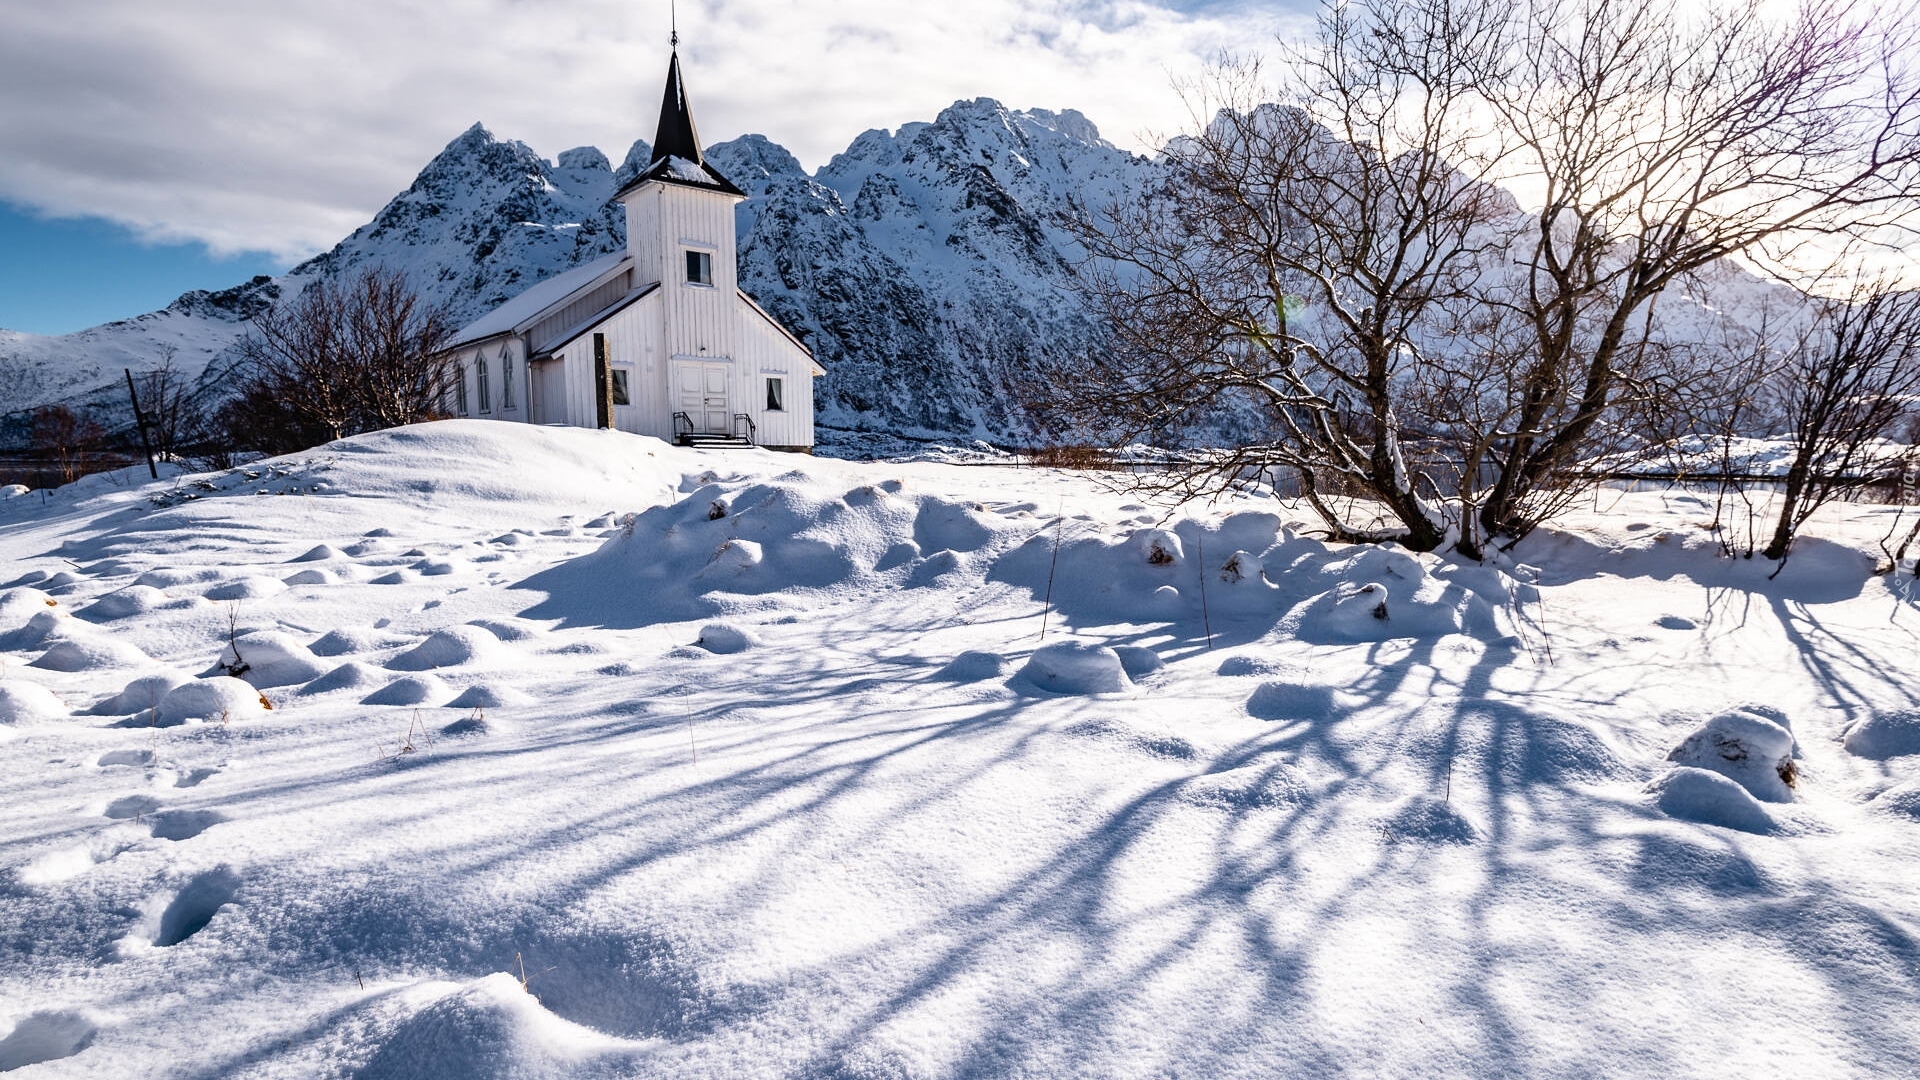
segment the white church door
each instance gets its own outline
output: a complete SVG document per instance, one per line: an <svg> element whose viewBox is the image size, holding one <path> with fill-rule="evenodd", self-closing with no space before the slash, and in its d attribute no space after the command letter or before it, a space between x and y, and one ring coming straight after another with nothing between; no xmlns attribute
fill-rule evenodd
<svg viewBox="0 0 1920 1080"><path fill-rule="evenodd" d="M730 367L724 364L679 362L675 364L678 388L677 411L687 414L697 434L730 434L731 417L728 399Z"/></svg>

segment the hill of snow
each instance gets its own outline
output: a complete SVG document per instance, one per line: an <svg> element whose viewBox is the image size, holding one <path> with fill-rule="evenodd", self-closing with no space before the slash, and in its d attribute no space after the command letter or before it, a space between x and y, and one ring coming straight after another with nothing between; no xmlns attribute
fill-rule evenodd
<svg viewBox="0 0 1920 1080"><path fill-rule="evenodd" d="M1203 509L1149 505L1066 472L690 451L625 434L462 421L380 432L230 472L144 483L124 472L0 501L0 1058L48 1076L552 1077L565 1076L1891 1076L1920 1074L1920 710L1909 675L1919 614L1912 578L1871 575L1892 508L1845 507L1820 518L1788 566L1719 559L1706 505L1686 495L1625 494L1530 538L1504 568L1312 540L1288 504L1248 493Z"/></svg>

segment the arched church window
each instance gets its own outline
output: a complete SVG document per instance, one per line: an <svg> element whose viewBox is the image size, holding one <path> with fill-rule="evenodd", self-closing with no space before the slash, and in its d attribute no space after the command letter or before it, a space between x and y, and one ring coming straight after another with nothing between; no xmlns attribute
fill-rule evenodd
<svg viewBox="0 0 1920 1080"><path fill-rule="evenodd" d="M515 409L514 395L513 361L509 346L503 346L500 358L502 375L502 411L509 411Z"/></svg>

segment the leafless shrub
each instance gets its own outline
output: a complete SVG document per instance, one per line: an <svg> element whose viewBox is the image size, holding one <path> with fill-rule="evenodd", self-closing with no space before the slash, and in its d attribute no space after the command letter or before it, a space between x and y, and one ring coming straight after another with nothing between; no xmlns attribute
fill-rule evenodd
<svg viewBox="0 0 1920 1080"><path fill-rule="evenodd" d="M222 415L238 442L269 453L289 452L361 432L412 423L434 417L450 383L451 363L438 352L454 329L446 309L423 301L398 271L367 269L340 284L318 279L291 300L260 313L239 346L241 383Z"/></svg>

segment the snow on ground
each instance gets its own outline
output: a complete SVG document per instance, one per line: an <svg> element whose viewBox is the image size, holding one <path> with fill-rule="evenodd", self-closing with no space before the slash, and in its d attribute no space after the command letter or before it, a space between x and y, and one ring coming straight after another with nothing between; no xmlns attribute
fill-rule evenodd
<svg viewBox="0 0 1920 1080"><path fill-rule="evenodd" d="M1313 541L1280 503L1250 497L1171 511L1052 472L685 451L627 435L466 421L374 434L230 473L138 484L121 475L0 506L0 1071L98 1077L1920 1076L1920 759L1911 583L1870 574L1891 510L1863 506L1823 520L1776 581L1763 561L1722 561L1699 500L1639 493L1528 541L1507 569Z"/></svg>

